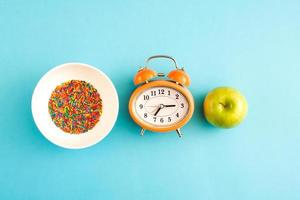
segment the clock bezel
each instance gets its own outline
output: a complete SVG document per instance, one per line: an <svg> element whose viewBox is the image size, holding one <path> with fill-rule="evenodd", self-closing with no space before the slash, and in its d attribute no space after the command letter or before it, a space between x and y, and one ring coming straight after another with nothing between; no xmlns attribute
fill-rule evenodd
<svg viewBox="0 0 300 200"><path fill-rule="evenodd" d="M156 81L151 81L142 85L135 89L130 98L128 107L130 115L135 122L136 123L141 127L146 130L154 131L155 132L166 132L173 131L182 127L190 120L193 114L194 110L194 100L192 95L188 89L183 86L180 85L168 80L154 80ZM188 103L189 107L188 111L184 118L180 121L175 124L169 125L171 126L166 126L160 127L152 125L146 122L139 117L135 110L135 102L142 91L155 87L169 87L174 89L180 92L186 99Z"/></svg>

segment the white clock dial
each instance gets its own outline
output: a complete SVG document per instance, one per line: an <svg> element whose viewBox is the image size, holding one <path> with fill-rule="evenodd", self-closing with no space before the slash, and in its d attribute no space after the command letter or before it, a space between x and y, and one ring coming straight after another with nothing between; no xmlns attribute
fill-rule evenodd
<svg viewBox="0 0 300 200"><path fill-rule="evenodd" d="M138 96L135 102L135 110L139 118L149 124L156 126L162 127L167 126L171 126L181 121L187 114L189 110L189 106L188 102L186 98L183 94L176 90L172 88L168 87L164 87L153 87L143 91Z"/></svg>

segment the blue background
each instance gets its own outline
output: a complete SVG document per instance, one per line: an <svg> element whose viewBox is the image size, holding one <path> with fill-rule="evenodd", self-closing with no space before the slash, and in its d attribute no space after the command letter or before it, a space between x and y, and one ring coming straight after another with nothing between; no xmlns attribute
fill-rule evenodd
<svg viewBox="0 0 300 200"><path fill-rule="evenodd" d="M0 103L1 107L0 122L0 199L171 199L273 199L300 199L299 187L300 183L300 105L300 82L299 78L300 66L300 1L255 0L241 1L236 0L226 1L141 1L135 0L121 1L6 1L0 0L0 61L1 83ZM66 62L82 62L97 66L111 78L119 92L120 108L118 120L109 136L93 147L81 150L70 150L59 148L48 141L40 134L33 121L31 113L31 96L34 88L41 76L53 67ZM147 134L142 139L139 135L139 127L132 122L127 111L127 105L130 94L134 88L132 81L134 74L147 57L155 54L165 54L174 56L180 65L184 65L192 80L191 90L196 100L195 114L189 124L183 128L184 138L179 140L176 134ZM237 128L226 130L214 128L205 121L201 113L201 107L205 94L216 86L233 86L242 91L249 103L249 112L245 121ZM168 62L154 62L153 66L158 71L168 72Z"/></svg>

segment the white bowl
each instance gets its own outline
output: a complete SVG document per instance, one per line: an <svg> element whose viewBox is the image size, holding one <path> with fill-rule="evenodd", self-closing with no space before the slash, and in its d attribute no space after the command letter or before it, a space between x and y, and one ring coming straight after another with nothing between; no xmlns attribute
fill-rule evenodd
<svg viewBox="0 0 300 200"><path fill-rule="evenodd" d="M48 140L57 145L65 148L76 149L85 148L94 145L103 139L112 129L116 121L119 107L118 96L115 87L109 78L100 70L90 65L79 63L67 63L56 67L47 72L39 81L33 93L31 106L34 120L39 130ZM59 84L71 80L83 80L93 85L99 93L102 100L102 115L100 116L100 120L90 131L80 134L70 134L63 131L54 124L48 111L48 102L52 92Z"/></svg>

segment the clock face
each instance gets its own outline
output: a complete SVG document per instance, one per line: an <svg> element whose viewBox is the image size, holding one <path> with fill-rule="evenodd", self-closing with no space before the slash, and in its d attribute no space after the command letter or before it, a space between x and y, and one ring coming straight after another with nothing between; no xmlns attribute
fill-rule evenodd
<svg viewBox="0 0 300 200"><path fill-rule="evenodd" d="M138 95L134 105L137 116L142 120L147 123L153 126L159 127L163 127L175 125L183 119L184 119L187 114L189 110L189 105L187 100L185 96L181 93L173 88L160 86L161 87L152 87L143 91Z"/></svg>

